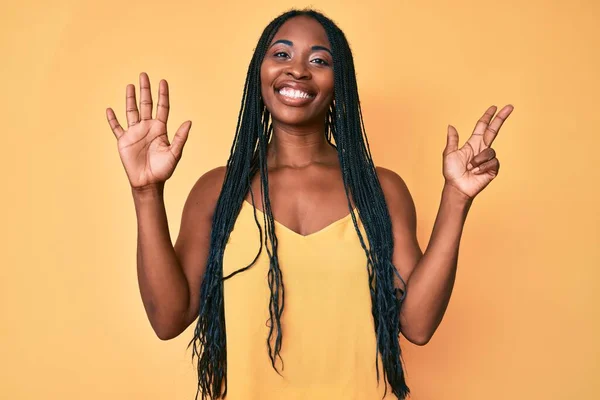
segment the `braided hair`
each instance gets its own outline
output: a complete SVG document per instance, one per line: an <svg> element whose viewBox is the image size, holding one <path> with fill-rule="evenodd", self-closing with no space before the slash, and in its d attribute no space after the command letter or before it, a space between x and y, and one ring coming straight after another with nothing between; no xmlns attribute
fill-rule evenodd
<svg viewBox="0 0 600 400"><path fill-rule="evenodd" d="M392 263L393 239L390 216L371 155L362 117L352 54L346 36L331 19L312 9L294 10L282 14L270 22L261 35L248 68L235 135L228 160L224 180L213 217L210 247L205 274L201 286L199 315L193 338L187 346L193 345L192 361L198 356L198 392L202 391L202 400L226 397L227 390L226 336L223 293L225 280L251 267L259 257L263 244L262 228L256 219L262 245L251 264L223 277L223 257L226 244L247 193L254 197L250 183L256 172L260 173L263 190L262 200L265 231L265 242L269 258L268 284L270 289L268 351L273 368L279 373L275 364L276 358L281 358L282 333L280 320L284 309L284 284L277 254L277 239L270 201L266 158L267 146L273 131L271 117L261 97L260 68L266 52L274 36L283 23L292 17L305 16L313 18L323 26L332 47L334 82L334 99L328 111L325 123L326 141L337 150L348 205L357 234L366 256L376 340L375 354L380 353L384 375L397 398L403 400L410 392L405 379L399 342L400 328L400 307L406 295L406 284ZM365 243L350 202L351 194L364 225L369 247ZM394 275L402 282L404 289L394 288ZM376 356L377 381L380 377L378 361Z"/></svg>

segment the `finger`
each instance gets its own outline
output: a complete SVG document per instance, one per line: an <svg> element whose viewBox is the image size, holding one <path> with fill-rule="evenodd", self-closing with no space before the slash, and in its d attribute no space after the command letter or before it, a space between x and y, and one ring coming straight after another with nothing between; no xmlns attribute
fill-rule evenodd
<svg viewBox="0 0 600 400"><path fill-rule="evenodd" d="M513 110L515 108L511 105L507 105L500 110L494 119L489 125L485 131L483 139L485 146L491 146L505 120L506 120Z"/></svg>
<svg viewBox="0 0 600 400"><path fill-rule="evenodd" d="M159 83L159 97L157 107L157 114L156 118L166 124L167 124L168 116L170 107L169 102L169 98L168 85L166 80L161 80Z"/></svg>
<svg viewBox="0 0 600 400"><path fill-rule="evenodd" d="M494 158L480 165L480 166L473 169L472 172L479 175L480 174L488 172L493 172L495 176L496 175L498 174L499 168L499 160L496 158Z"/></svg>
<svg viewBox="0 0 600 400"><path fill-rule="evenodd" d="M473 134L476 135L482 136L495 113L497 109L496 105L491 105L486 111L483 115L477 122L474 128Z"/></svg>
<svg viewBox="0 0 600 400"><path fill-rule="evenodd" d="M152 119L152 108L153 104L152 100L150 83L148 75L144 72L142 72L139 77L140 87L140 120L148 120Z"/></svg>
<svg viewBox="0 0 600 400"><path fill-rule="evenodd" d="M128 124L128 128L138 123L139 121L139 114L138 109L136 103L135 86L129 83L126 88L126 115Z"/></svg>
<svg viewBox="0 0 600 400"><path fill-rule="evenodd" d="M180 127L175 134L170 147L171 151L177 160L181 157L182 151L188 136L191 125L191 121L185 121Z"/></svg>
<svg viewBox="0 0 600 400"><path fill-rule="evenodd" d="M489 124L497 109L496 106L492 105L486 111L483 115L477 122L474 129L473 133L467 141L470 146L473 148L474 154L478 154L484 148L483 143L483 136Z"/></svg>
<svg viewBox="0 0 600 400"><path fill-rule="evenodd" d="M458 148L459 136L457 131L452 125L448 125L446 146L444 149L443 154L444 156L448 154L457 150Z"/></svg>
<svg viewBox="0 0 600 400"><path fill-rule="evenodd" d="M123 129L120 125L113 110L111 108L107 108L106 110L106 114L108 122L114 135L118 139L124 134L124 130Z"/></svg>
<svg viewBox="0 0 600 400"><path fill-rule="evenodd" d="M496 156L496 151L492 148L488 148L483 150L472 159L467 166L467 170L469 170L482 164L483 163L488 161L492 159Z"/></svg>

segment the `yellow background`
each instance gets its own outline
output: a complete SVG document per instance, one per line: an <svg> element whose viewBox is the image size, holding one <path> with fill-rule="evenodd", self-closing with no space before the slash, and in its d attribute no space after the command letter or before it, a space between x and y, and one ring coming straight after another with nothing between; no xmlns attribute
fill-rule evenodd
<svg viewBox="0 0 600 400"><path fill-rule="evenodd" d="M196 391L196 374L187 345L192 336L192 327L172 341L162 342L154 335L143 308L136 280L136 220L130 190L104 110L111 106L125 125L125 85L136 84L141 70L149 74L155 99L160 78L168 79L171 93L170 135L186 119L194 121L182 159L166 187L166 202L172 240L177 237L183 204L194 182L202 173L226 162L235 128L247 65L262 29L272 18L291 7L315 6L335 20L346 33L354 52L359 88L375 164L395 170L405 179L417 205L419 241L425 250L433 224L443 183L441 163L448 123L457 127L462 145L489 104L516 106L493 145L501 164L499 176L474 200L462 238L456 286L444 320L429 344L421 348L402 340L414 400L600 399L599 286L599 185L600 3L596 1L363 1L316 1L310 4L287 1L61 1L4 3L0 6L2 227L2 266L0 270L0 399L192 399Z"/></svg>

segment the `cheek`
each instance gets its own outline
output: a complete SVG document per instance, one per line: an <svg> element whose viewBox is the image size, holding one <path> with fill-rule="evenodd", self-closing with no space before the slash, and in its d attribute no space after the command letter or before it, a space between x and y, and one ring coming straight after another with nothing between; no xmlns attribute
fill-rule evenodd
<svg viewBox="0 0 600 400"><path fill-rule="evenodd" d="M273 93L272 92L271 84L273 79L272 75L272 71L268 67L263 64L260 71L260 83L261 95L266 104L268 102Z"/></svg>
<svg viewBox="0 0 600 400"><path fill-rule="evenodd" d="M323 76L320 85L323 91L327 94L327 98L332 101L334 97L334 80L333 73L331 73Z"/></svg>

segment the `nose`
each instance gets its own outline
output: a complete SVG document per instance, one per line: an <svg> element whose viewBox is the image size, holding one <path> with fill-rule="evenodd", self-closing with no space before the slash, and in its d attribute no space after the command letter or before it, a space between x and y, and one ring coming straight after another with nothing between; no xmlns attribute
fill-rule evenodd
<svg viewBox="0 0 600 400"><path fill-rule="evenodd" d="M286 74L298 80L305 79L310 79L312 76L309 69L307 63L299 57L294 58L296 59L292 59L286 71Z"/></svg>

